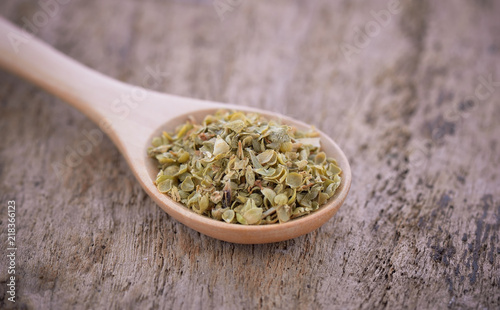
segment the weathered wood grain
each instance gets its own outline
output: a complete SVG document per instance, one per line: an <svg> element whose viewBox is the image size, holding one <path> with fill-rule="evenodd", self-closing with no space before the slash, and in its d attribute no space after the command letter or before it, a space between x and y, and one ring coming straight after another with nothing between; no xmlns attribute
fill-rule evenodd
<svg viewBox="0 0 500 310"><path fill-rule="evenodd" d="M270 109L316 125L334 138L350 158L354 179L349 197L339 213L321 229L300 238L276 244L248 246L219 242L185 227L160 210L142 190L115 147L106 137L79 162L57 174L53 167L66 161L85 137L84 131L98 128L78 112L35 87L7 73L0 71L0 210L1 228L0 252L6 254L6 200L16 199L17 208L17 301L14 306L6 299L7 261L4 254L0 260L0 308L49 309L87 308L180 309L288 308L303 309L338 308L500 308L500 173L500 104L500 4L494 1L462 1L448 5L429 1L404 1L379 23L371 11L389 10L391 1L219 1L232 5L221 21L212 1L92 1L63 3L36 35L75 59L110 76L167 93ZM35 1L1 1L0 14L21 26L42 9ZM369 37L360 38L358 28L371 30Z"/></svg>

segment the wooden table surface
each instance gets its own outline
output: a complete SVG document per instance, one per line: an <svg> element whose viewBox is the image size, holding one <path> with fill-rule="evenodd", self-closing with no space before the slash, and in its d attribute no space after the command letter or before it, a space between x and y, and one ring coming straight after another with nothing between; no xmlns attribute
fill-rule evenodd
<svg viewBox="0 0 500 310"><path fill-rule="evenodd" d="M36 87L4 71L0 72L0 206L1 213L0 308L41 309L273 309L473 308L496 309L500 308L500 104L500 1L458 1L448 5L435 1L238 1L234 0L148 1L46 1L5 1L0 2L0 14L78 61L116 79L171 94L257 107L276 111L315 125L335 139L349 158L354 176L351 191L339 213L321 228L305 236L276 244L244 245L225 243L202 235L170 218L144 193L115 146L107 137L82 154L82 141L89 141L85 133L99 128L79 112ZM16 200L16 304L7 301L7 201ZM29 41L18 47L29 48Z"/></svg>

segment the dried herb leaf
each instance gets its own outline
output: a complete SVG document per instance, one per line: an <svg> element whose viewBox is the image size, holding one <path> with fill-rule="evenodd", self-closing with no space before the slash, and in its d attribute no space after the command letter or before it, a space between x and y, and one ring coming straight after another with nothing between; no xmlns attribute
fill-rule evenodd
<svg viewBox="0 0 500 310"><path fill-rule="evenodd" d="M212 115L207 115L200 125L191 120L177 127L174 133L163 132L160 136L154 138L147 154L158 162L159 171L155 180L156 188L199 214L230 223L249 225L283 223L315 211L334 195L341 182L342 171L335 160L321 151L319 134L313 129L304 131L268 120L257 114L247 114L240 112L229 112L221 110Z"/></svg>
<svg viewBox="0 0 500 310"><path fill-rule="evenodd" d="M292 188L297 188L302 185L303 178L301 174L294 172L290 173L289 173L286 179L286 184Z"/></svg>
<svg viewBox="0 0 500 310"><path fill-rule="evenodd" d="M217 156L217 155L228 152L230 149L230 147L226 141L219 137L218 136L215 142L213 155Z"/></svg>
<svg viewBox="0 0 500 310"><path fill-rule="evenodd" d="M222 219L228 223L232 223L235 218L235 214L234 210L229 209L229 210L224 211L224 213L222 215Z"/></svg>

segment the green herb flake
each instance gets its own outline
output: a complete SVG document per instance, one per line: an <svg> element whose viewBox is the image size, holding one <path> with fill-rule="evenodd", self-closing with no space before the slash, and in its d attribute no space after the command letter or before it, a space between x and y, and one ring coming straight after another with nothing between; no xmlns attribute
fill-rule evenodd
<svg viewBox="0 0 500 310"><path fill-rule="evenodd" d="M155 183L158 190L197 213L227 223L247 225L258 225L284 223L316 211L333 196L340 185L342 172L335 159L329 158L321 149L319 134L313 129L303 131L265 118L255 113L231 112L221 110L212 115L207 115L200 125L191 120L177 127L174 133L163 132L159 137L153 138L152 145L148 150L148 155L157 161L159 170Z"/></svg>

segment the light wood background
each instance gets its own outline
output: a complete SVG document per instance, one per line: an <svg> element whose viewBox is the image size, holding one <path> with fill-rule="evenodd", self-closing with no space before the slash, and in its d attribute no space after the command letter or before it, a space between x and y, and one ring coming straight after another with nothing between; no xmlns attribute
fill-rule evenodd
<svg viewBox="0 0 500 310"><path fill-rule="evenodd" d="M498 309L500 305L500 124L500 3L496 1L458 1L448 5L435 1L404 1L380 21L370 12L393 9L388 1L215 1L219 12L211 1L70 1L56 6L55 13L44 22L38 1L1 1L0 14L20 26L37 18L36 36L75 59L114 78L167 93L270 109L315 125L335 139L349 158L354 175L350 196L335 217L315 232L286 242L263 245L235 245L211 239L180 224L161 211L143 191L113 144L106 137L86 155L72 158L86 138L84 132L98 128L72 107L7 72L0 72L0 252L6 253L7 200L17 201L17 304L6 301L7 257L3 253L0 259L0 308L41 309L274 309L475 308ZM75 164L58 170L70 158ZM359 34L368 28L369 36Z"/></svg>

